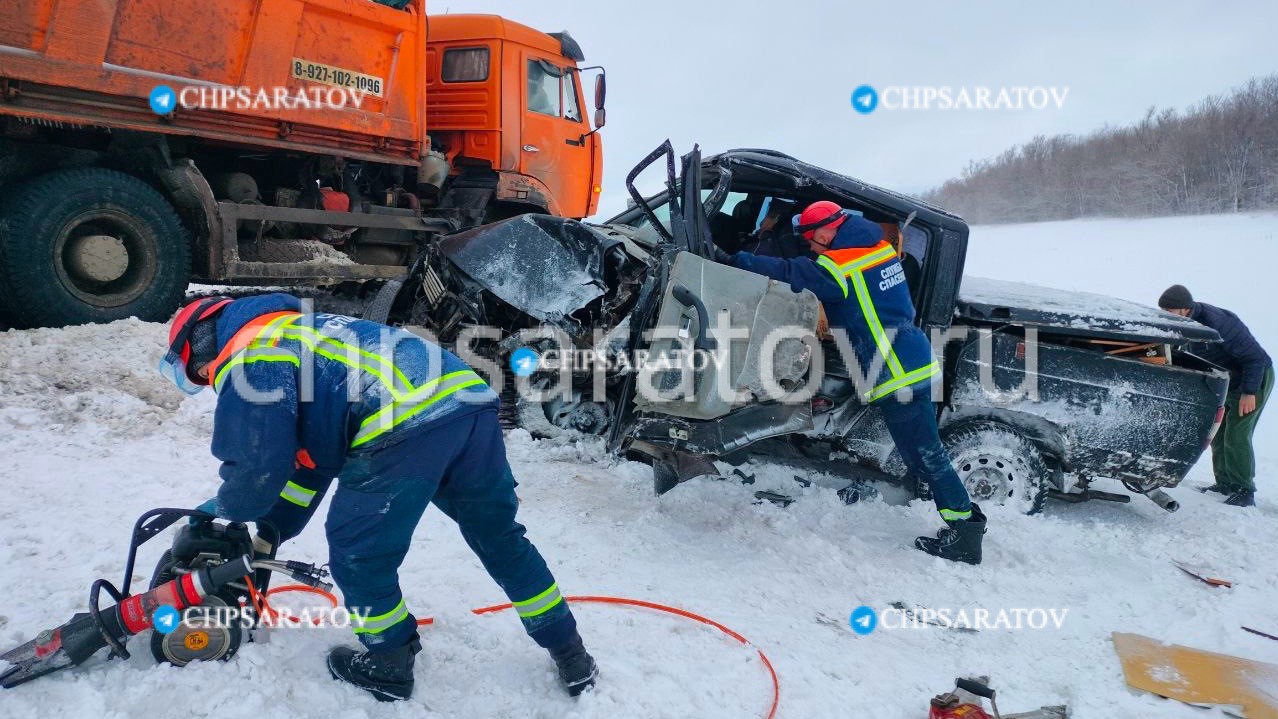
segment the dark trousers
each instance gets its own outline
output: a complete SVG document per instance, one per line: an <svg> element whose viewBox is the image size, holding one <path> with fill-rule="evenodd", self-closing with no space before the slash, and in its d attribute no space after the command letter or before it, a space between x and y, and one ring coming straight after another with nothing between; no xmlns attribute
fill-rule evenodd
<svg viewBox="0 0 1278 719"><path fill-rule="evenodd" d="M1214 475L1217 483L1228 490L1255 490L1255 459L1253 445L1253 435L1263 409L1272 390L1275 378L1274 370L1271 366L1266 371L1260 388L1256 394L1256 410L1244 417L1239 417L1238 410L1241 394L1231 391L1226 398L1226 407L1224 419L1211 445Z"/></svg>
<svg viewBox="0 0 1278 719"><path fill-rule="evenodd" d="M934 405L925 391L919 390L909 402L901 403L892 395L877 404L882 412L890 434L911 478L925 482L929 488L938 510L945 520L964 519L970 516L971 504L969 495L954 469L950 458L940 438Z"/></svg>
<svg viewBox="0 0 1278 719"><path fill-rule="evenodd" d="M403 645L415 632L415 617L406 609L397 572L407 553L415 527L430 502L457 523L466 542L511 601L530 636L541 646L553 649L565 643L576 631L575 621L542 557L525 535L525 527L516 521L516 484L507 459L496 412L491 410L451 420L372 453L350 456L342 470L325 525L330 551L330 568L349 610L369 616L355 633L371 651L388 650ZM266 517L280 529L282 537L295 536L312 513L330 480L322 480L318 473L293 478L300 484L310 479L316 496L307 508L281 499Z"/></svg>

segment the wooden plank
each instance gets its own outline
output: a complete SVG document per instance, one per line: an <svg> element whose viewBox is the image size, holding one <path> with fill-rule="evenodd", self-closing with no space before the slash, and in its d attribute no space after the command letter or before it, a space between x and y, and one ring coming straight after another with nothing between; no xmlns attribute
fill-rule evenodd
<svg viewBox="0 0 1278 719"><path fill-rule="evenodd" d="M1169 645L1145 636L1115 632L1111 637L1122 664L1125 679L1129 686L1197 706L1215 706L1244 719L1278 719L1278 698L1273 691L1278 685L1278 666L1177 645Z"/></svg>

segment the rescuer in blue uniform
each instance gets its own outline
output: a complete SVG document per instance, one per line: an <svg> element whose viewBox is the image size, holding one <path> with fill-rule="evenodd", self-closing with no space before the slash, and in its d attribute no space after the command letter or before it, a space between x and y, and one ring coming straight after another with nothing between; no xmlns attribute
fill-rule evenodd
<svg viewBox="0 0 1278 719"><path fill-rule="evenodd" d="M212 444L223 482L215 497L199 508L230 521L269 521L286 541L301 532L335 477L338 483L325 524L332 574L354 616L366 614L354 629L366 651L337 646L327 656L330 673L387 701L407 698L412 692L414 656L421 649L414 617L405 604L396 573L407 553L414 529L431 501L458 524L465 540L513 603L528 634L555 659L563 686L574 696L593 685L598 670L579 637L574 618L546 564L516 519L515 484L497 417L498 397L477 374L452 353L402 330L336 314L301 314L300 300L284 293L242 299L206 298L181 309L171 325L169 349L159 369L182 390L193 394L210 383L218 394Z"/></svg>
<svg viewBox="0 0 1278 719"><path fill-rule="evenodd" d="M817 201L795 217L795 231L807 241L815 258L799 257L785 259L742 252L731 255L716 248L715 260L790 284L794 291L810 290L821 300L832 330L845 330L854 348L857 362L848 362L849 367L859 366L868 383L861 400L879 406L892 438L910 474L928 485L946 527L935 537L919 537L915 544L922 551L951 560L979 564L986 519L978 506L972 503L940 439L934 405L930 400L931 381L940 371L926 336L914 323L915 312L897 250L883 239L882 227L829 201Z"/></svg>

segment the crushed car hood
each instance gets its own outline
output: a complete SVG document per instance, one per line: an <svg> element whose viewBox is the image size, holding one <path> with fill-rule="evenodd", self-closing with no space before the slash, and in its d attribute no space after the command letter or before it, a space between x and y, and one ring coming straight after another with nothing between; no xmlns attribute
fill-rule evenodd
<svg viewBox="0 0 1278 719"><path fill-rule="evenodd" d="M607 291L604 276L606 255L614 247L624 242L621 237L604 233L578 221L544 215L526 214L500 222L479 227L444 238L439 243L440 251L473 280L508 304L543 322L557 322L586 306Z"/></svg>
<svg viewBox="0 0 1278 719"><path fill-rule="evenodd" d="M989 322L998 322L1051 329L1052 333L1125 341L1165 343L1175 345L1192 342L1216 342L1220 339L1216 331L1194 321L1134 302L1092 293L1067 291L1023 283L966 276L962 279L956 312L960 318Z"/></svg>

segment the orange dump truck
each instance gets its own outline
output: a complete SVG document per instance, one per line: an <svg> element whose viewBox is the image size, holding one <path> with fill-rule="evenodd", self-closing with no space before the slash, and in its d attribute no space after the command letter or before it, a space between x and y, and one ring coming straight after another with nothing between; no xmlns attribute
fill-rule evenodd
<svg viewBox="0 0 1278 719"><path fill-rule="evenodd" d="M136 316L153 321L170 317L191 280L227 284L331 284L403 278L419 250L440 234L527 211L581 218L596 211L602 175L603 68L584 68L581 49L567 33L546 34L494 15L427 15L424 0L222 0L6 0L0 4L0 318L15 326L55 326ZM582 72L594 75L593 117L587 117Z"/></svg>

